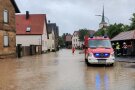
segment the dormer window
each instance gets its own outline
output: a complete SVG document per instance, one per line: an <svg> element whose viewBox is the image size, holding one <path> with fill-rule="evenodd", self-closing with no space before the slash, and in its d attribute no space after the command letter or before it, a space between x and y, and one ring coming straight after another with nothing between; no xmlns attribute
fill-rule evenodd
<svg viewBox="0 0 135 90"><path fill-rule="evenodd" d="M31 31L31 27L27 27L26 30L26 32L30 32Z"/></svg>
<svg viewBox="0 0 135 90"><path fill-rule="evenodd" d="M4 10L3 13L4 23L8 23L9 21L9 17L8 10Z"/></svg>

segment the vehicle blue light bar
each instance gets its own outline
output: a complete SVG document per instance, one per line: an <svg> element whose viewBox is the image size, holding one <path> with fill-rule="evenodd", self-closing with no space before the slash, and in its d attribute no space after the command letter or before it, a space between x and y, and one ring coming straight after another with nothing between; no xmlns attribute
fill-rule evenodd
<svg viewBox="0 0 135 90"><path fill-rule="evenodd" d="M96 53L95 56L98 57L101 55L98 53Z"/></svg>
<svg viewBox="0 0 135 90"><path fill-rule="evenodd" d="M106 57L110 55L107 53L105 53L104 56L106 56Z"/></svg>

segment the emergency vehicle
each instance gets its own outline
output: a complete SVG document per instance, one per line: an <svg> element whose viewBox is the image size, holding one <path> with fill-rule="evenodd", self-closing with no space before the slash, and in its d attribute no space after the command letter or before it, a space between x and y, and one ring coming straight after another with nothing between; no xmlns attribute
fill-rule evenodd
<svg viewBox="0 0 135 90"><path fill-rule="evenodd" d="M110 40L107 36L101 37L93 37L93 36L91 37L85 36L85 41L84 43L85 47L84 51L85 49L85 61L87 65L94 64L99 64L112 65L112 67L115 61L114 51L111 44Z"/></svg>

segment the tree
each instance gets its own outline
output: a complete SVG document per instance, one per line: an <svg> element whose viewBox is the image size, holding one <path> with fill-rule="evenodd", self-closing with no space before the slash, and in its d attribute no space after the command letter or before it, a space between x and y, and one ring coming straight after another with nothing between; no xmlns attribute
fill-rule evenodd
<svg viewBox="0 0 135 90"><path fill-rule="evenodd" d="M60 37L59 35L59 45L63 47L64 45L64 40L61 35Z"/></svg>
<svg viewBox="0 0 135 90"><path fill-rule="evenodd" d="M107 35L111 38L115 37L117 35L122 32L127 31L128 31L129 27L128 25L120 24L122 23L118 24L115 23L115 24L108 26L107 31Z"/></svg>
<svg viewBox="0 0 135 90"><path fill-rule="evenodd" d="M100 29L93 35L96 36L103 36L105 34L105 30L104 29Z"/></svg>
<svg viewBox="0 0 135 90"><path fill-rule="evenodd" d="M131 22L129 30L134 30L135 28L135 13L133 13L133 17L129 20L131 20Z"/></svg>
<svg viewBox="0 0 135 90"><path fill-rule="evenodd" d="M66 37L66 33L63 33L62 38L65 44Z"/></svg>
<svg viewBox="0 0 135 90"><path fill-rule="evenodd" d="M79 32L79 39L80 41L84 41L84 36L88 35L89 36L90 35L89 30L85 29L80 29Z"/></svg>
<svg viewBox="0 0 135 90"><path fill-rule="evenodd" d="M106 34L111 38L115 37L117 35L122 32L127 31L129 30L129 26L128 25L120 24L122 23L118 24L114 23L116 24L113 24L109 26L105 29L101 29L96 32L95 35L96 36L102 36Z"/></svg>

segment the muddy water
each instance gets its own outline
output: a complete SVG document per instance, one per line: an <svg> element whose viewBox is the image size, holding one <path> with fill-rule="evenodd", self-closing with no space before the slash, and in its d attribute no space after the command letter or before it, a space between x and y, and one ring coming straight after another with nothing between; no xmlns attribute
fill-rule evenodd
<svg viewBox="0 0 135 90"><path fill-rule="evenodd" d="M63 49L56 53L50 53L37 56L34 56L24 57L20 59L14 59L0 60L0 90L135 90L135 64L133 63L127 63L117 62L114 67L98 66L93 66L87 67L84 62L83 58L83 54L79 54L79 51L76 51L73 55L70 50Z"/></svg>

